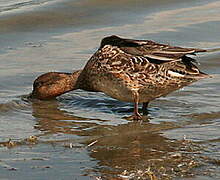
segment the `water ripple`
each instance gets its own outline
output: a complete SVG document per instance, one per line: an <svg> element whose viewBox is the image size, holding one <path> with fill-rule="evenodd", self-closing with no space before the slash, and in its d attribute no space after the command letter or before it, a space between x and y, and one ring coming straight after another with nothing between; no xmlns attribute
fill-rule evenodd
<svg viewBox="0 0 220 180"><path fill-rule="evenodd" d="M9 11L17 10L22 8L26 8L34 6L43 4L49 1L47 0L38 0L32 1L34 0L26 1L22 1L21 3L21 0L19 1L14 1L10 3L11 2L1 2L0 9L0 13L6 12Z"/></svg>
<svg viewBox="0 0 220 180"><path fill-rule="evenodd" d="M26 114L30 114L31 107L29 103L27 101L19 100L13 100L13 101L6 103L0 104L0 114L3 115L11 114L16 113Z"/></svg>

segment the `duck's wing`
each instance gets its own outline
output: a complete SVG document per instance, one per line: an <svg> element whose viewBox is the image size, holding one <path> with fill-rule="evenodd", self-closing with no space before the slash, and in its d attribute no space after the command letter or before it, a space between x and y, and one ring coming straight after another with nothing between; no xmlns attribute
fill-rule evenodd
<svg viewBox="0 0 220 180"><path fill-rule="evenodd" d="M119 47L120 49L129 54L133 55L146 57L158 60L159 61L172 61L181 60L181 58L187 55L194 55L197 53L201 52L205 52L207 51L203 49L191 48L186 48L175 46L171 46L167 44L163 44L159 43L149 40L144 40L124 39L117 36L110 36L105 38L104 38L101 43L101 47L104 47L104 45L110 45Z"/></svg>
<svg viewBox="0 0 220 180"><path fill-rule="evenodd" d="M130 46L125 47L121 47L121 49L127 53L135 55L140 55L146 57L163 61L170 61L181 60L181 58L187 55L194 55L197 53L201 52L205 52L207 51L203 49L191 48L186 48L175 46L171 46L167 44L161 44L153 41L147 40L126 40L124 41L129 41L134 43L138 45L135 47L128 47Z"/></svg>
<svg viewBox="0 0 220 180"><path fill-rule="evenodd" d="M119 37L115 36L111 36L103 39L101 45L99 49L92 59L94 59L97 69L104 69L110 72L129 72L129 74L143 73L148 74L158 73L157 72L161 66L166 67L166 72L170 68L180 77L189 77L193 78L202 77L205 73L200 72L197 66L192 63L196 60L186 55L191 55L200 52L205 52L205 50L192 48L184 48L161 44L152 41L146 40L141 40L123 39Z"/></svg>

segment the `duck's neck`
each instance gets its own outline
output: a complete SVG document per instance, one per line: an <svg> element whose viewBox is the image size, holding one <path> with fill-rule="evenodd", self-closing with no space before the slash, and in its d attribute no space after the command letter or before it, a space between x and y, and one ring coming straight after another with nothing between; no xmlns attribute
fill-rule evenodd
<svg viewBox="0 0 220 180"><path fill-rule="evenodd" d="M74 72L73 72L69 78L70 78L69 83L70 81L69 86L70 84L69 88L66 89L69 91L70 91L74 90L79 89L78 86L77 81L78 83L78 78L80 74L82 71L83 70L79 70Z"/></svg>
<svg viewBox="0 0 220 180"><path fill-rule="evenodd" d="M70 91L77 89L77 80L81 72L81 70L79 70L73 73L69 73L51 72L47 73L40 76L34 81L32 94L31 95L32 98L42 99L49 99L53 98Z"/></svg>

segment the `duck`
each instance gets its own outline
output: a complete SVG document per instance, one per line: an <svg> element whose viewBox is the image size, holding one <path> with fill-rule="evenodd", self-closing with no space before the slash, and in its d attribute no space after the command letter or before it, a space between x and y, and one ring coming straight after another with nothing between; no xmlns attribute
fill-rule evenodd
<svg viewBox="0 0 220 180"><path fill-rule="evenodd" d="M149 102L159 97L168 95L172 92L191 84L197 80L210 77L209 75L199 70L197 61L192 57L199 53L203 53L208 50L203 49L178 47L160 43L150 40L145 40L127 39L114 35L103 38L98 49L87 62L83 69L71 73L51 72L39 76L34 82L31 97L43 100L53 98L70 91L78 89L95 92L102 92L111 97L120 101L129 102L134 103L134 111L132 116L134 120L139 120L143 118L139 111L138 107L141 102L143 114L147 114L149 110L147 110Z"/></svg>

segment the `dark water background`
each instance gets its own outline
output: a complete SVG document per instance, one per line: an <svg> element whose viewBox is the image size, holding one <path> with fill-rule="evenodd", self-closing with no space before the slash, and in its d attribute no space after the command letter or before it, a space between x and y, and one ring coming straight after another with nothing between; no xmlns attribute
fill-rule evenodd
<svg viewBox="0 0 220 180"><path fill-rule="evenodd" d="M220 51L215 51L195 57L201 62L200 68L205 72L213 75L213 78L203 80L163 98L153 101L150 105L150 114L141 122L133 122L127 118L132 112L132 104L124 103L110 98L101 93L92 93L78 90L64 95L52 101L30 101L25 97L31 92L34 79L41 74L50 71L62 71L69 72L82 68L88 59L99 45L100 41L104 36L115 34L129 38L148 39L180 46L204 48L211 49L220 47L220 2L216 0L187 0L183 2L176 0L159 1L147 0L134 1L130 0L79 0L0 0L0 145L0 179L44 179L136 179L140 178L145 179L201 179L208 180L220 178L220 69ZM37 140L28 137L31 136L36 136Z"/></svg>

